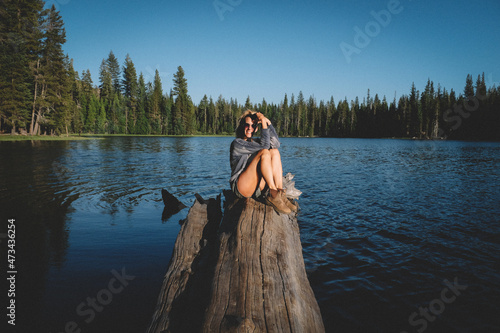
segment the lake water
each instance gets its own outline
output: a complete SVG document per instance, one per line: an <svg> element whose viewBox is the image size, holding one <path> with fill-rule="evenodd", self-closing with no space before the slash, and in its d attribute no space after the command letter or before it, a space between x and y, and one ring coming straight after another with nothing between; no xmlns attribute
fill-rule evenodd
<svg viewBox="0 0 500 333"><path fill-rule="evenodd" d="M498 332L500 328L500 143L392 140L282 138L281 150L285 172L295 173L296 187L302 191L298 218L306 268L328 332ZM2 274L7 273L7 220L13 217L16 230L15 280L16 332L138 332L143 332L150 321L179 228L179 221L186 216L188 208L162 222L161 188L167 189L188 206L192 206L195 192L206 198L214 197L227 187L230 173L228 151L232 138L210 138L117 137L97 140L58 142L0 142L0 198ZM2 320L7 321L7 300L2 305ZM2 295L10 289L3 277Z"/></svg>

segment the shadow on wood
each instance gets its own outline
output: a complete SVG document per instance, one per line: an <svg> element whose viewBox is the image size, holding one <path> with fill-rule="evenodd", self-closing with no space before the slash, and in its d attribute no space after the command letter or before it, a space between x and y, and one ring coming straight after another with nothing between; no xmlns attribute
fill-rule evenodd
<svg viewBox="0 0 500 333"><path fill-rule="evenodd" d="M321 332L325 332L319 308L306 275L297 221L294 214L280 215L271 207L252 199L234 199L231 191L226 194L224 218L221 223L220 198L205 200L198 196L180 230L148 332Z"/></svg>

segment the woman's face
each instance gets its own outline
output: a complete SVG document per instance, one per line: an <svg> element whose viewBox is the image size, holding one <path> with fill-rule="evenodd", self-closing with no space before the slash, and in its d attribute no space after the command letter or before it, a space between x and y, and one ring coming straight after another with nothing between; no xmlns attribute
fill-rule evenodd
<svg viewBox="0 0 500 333"><path fill-rule="evenodd" d="M246 139L251 139L256 129L257 123L258 122L254 122L251 117L246 117L245 120L245 131L244 131Z"/></svg>

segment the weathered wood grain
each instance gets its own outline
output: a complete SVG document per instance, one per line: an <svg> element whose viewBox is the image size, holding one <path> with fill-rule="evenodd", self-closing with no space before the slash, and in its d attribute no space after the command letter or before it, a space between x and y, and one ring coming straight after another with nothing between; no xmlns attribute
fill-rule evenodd
<svg viewBox="0 0 500 333"><path fill-rule="evenodd" d="M204 320L202 332L325 332L320 311L306 275L297 221L294 215L280 215L272 208L251 198L238 201L225 215L220 227L219 244L219 253L212 285L210 300Z"/></svg>
<svg viewBox="0 0 500 333"><path fill-rule="evenodd" d="M211 278L213 269L209 262L210 258L209 248L216 239L217 229L221 219L221 198L205 200L197 195L195 201L182 225L176 240L169 265L156 306L152 321L147 332L195 332L199 331L208 298L209 283Z"/></svg>
<svg viewBox="0 0 500 333"><path fill-rule="evenodd" d="M253 199L236 199L226 196L224 216L221 223L220 198L206 201L198 197L182 226L175 244L171 261L160 294L149 332L325 332L319 308L307 277L303 260L299 229L295 214L280 215L273 208Z"/></svg>

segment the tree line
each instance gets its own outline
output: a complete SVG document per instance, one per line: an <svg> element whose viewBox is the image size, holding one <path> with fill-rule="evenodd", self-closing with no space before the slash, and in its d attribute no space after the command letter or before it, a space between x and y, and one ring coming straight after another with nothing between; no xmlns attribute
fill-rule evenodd
<svg viewBox="0 0 500 333"><path fill-rule="evenodd" d="M380 137L469 139L476 140L500 140L500 87L486 87L484 72L475 81L472 75L467 76L463 93L448 91L429 79L423 91L418 91L413 83L409 93L391 101L370 92L362 99L334 101L333 97L326 101L317 101L314 96L306 98L302 93L287 95L278 104L262 101L254 104L248 96L243 105L233 98L227 100L221 94L216 100L205 95L197 104L191 100L183 68L179 66L172 80L172 88L166 92L157 69L152 82L146 82L143 74L136 71L133 61L128 54L122 65L111 50L100 66L98 82L94 83L89 69L80 74L74 70L72 62L61 50L66 38L63 20L56 8L44 9L44 1L32 0L26 2L6 1L4 10L0 12L0 133L51 134L151 134L168 135L233 134L239 117L244 110L251 109L262 112L272 121L280 136L339 137L376 138Z"/></svg>

